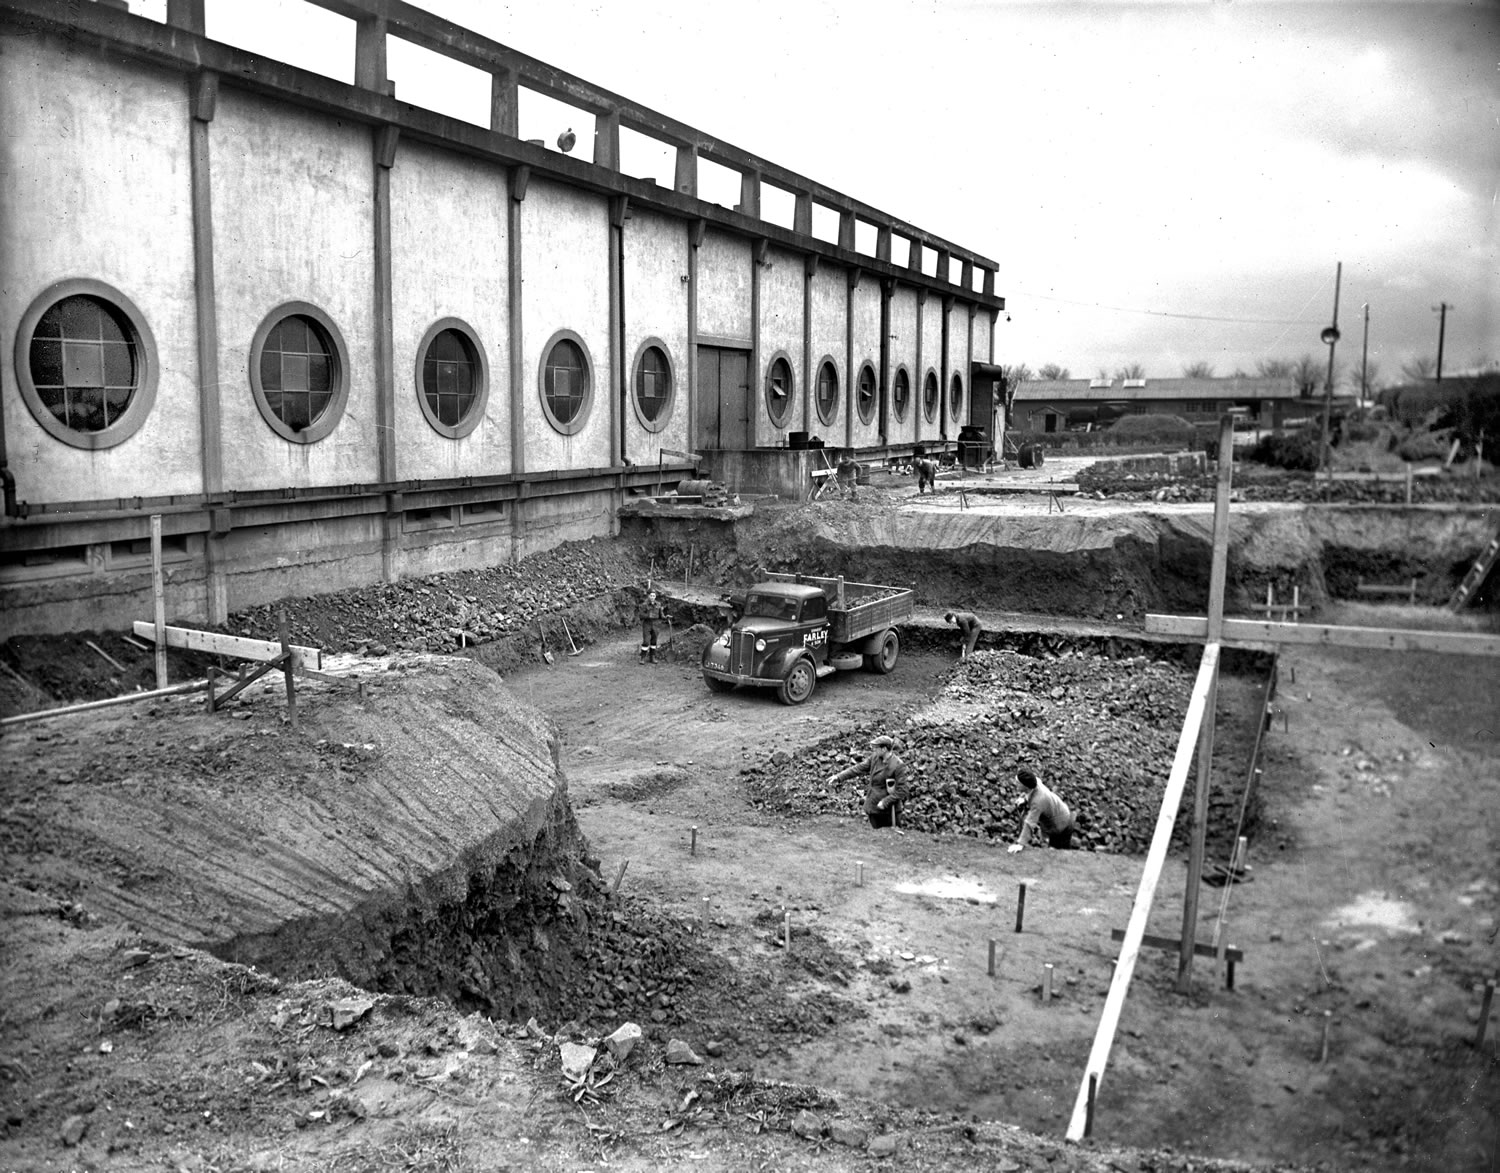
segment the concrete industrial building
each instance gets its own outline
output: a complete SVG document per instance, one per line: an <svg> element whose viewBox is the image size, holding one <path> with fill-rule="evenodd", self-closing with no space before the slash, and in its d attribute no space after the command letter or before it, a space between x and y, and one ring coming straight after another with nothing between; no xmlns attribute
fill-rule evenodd
<svg viewBox="0 0 1500 1173"><path fill-rule="evenodd" d="M1240 376L1194 377L1033 380L1021 383L1013 396L1011 426L1024 431L1046 433L1103 427L1128 414L1171 414L1192 422L1211 422L1224 413L1234 413L1251 425L1273 429L1317 415L1323 409L1322 395L1302 396L1292 379Z"/></svg>
<svg viewBox="0 0 1500 1173"><path fill-rule="evenodd" d="M203 0L168 0L165 23L129 14L120 4L0 0L0 152L6 177L0 214L0 416L4 519L0 529L0 592L5 634L118 626L151 613L150 516L159 514L171 616L218 624L233 610L280 597L507 561L570 539L611 534L624 497L693 466L683 454L702 453L707 471L747 489L805 482L812 438L870 459L955 443L963 426L999 430L995 262L699 131L397 0L310 0L351 24L352 86L207 39ZM386 74L387 38L406 40L491 78L488 128L398 101ZM527 90L563 100L593 124L591 161L519 137L518 98ZM674 187L620 172L621 133L643 135L675 152ZM733 209L698 198L700 165L737 172L741 196ZM774 193L793 209L788 225L761 216ZM837 217L836 240L814 234L814 212Z"/></svg>

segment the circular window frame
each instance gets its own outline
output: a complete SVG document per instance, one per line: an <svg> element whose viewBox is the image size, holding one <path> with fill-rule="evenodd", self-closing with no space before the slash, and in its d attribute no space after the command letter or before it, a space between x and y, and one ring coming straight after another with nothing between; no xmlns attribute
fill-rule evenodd
<svg viewBox="0 0 1500 1173"><path fill-rule="evenodd" d="M949 385L949 411L952 420L956 422L961 419L963 410L965 389L962 375L957 370L951 373Z"/></svg>
<svg viewBox="0 0 1500 1173"><path fill-rule="evenodd" d="M855 383L854 395L857 417L861 424L868 426L875 420L878 410L881 392L878 376L872 361L867 359L861 363ZM870 376L871 393L867 412L864 406L861 391L861 385L867 370Z"/></svg>
<svg viewBox="0 0 1500 1173"><path fill-rule="evenodd" d="M248 362L248 376L255 403L263 419L276 434L291 443L312 444L320 441L332 433L343 418L349 391L349 361L347 347L342 333L329 315L317 306L304 301L289 301L276 306L263 318L252 339ZM333 396L321 417L305 430L298 432L287 426L269 405L260 375L261 354L271 330L289 316L304 316L316 323L331 346Z"/></svg>
<svg viewBox="0 0 1500 1173"><path fill-rule="evenodd" d="M842 389L837 362L831 354L825 354L819 360L816 366L812 389L812 398L816 415L822 426L831 426L837 422L840 412L840 401L842 397ZM833 367L836 391L830 411L825 415L818 391L821 380L821 374L825 365Z"/></svg>
<svg viewBox="0 0 1500 1173"><path fill-rule="evenodd" d="M929 367L923 379L921 410L926 421L930 423L936 422L941 408L941 383L935 368ZM935 387L935 394L931 396L930 403L927 391L929 386Z"/></svg>
<svg viewBox="0 0 1500 1173"><path fill-rule="evenodd" d="M415 382L418 404L429 425L439 434L450 439L462 439L474 431L486 412L490 381L489 366L486 351L475 330L466 322L456 317L444 317L431 324L422 337L417 348L415 362ZM478 386L468 412L456 425L444 425L429 403L424 380L425 360L429 349L439 334L450 329L461 335L471 348L477 369Z"/></svg>
<svg viewBox="0 0 1500 1173"><path fill-rule="evenodd" d="M630 369L630 399L635 416L642 428L651 433L662 432L670 421L675 410L677 394L677 366L666 343L658 337L652 336L643 339L637 348ZM641 363L647 350L653 347L661 352L666 364L668 387L666 400L657 419L649 420L641 409L638 381Z"/></svg>
<svg viewBox="0 0 1500 1173"><path fill-rule="evenodd" d="M772 425L779 430L786 430L793 418L796 395L795 369L788 351L778 350L770 356L765 369L763 395L768 418ZM772 391L772 376L778 362L785 366L787 378L787 396L779 417L775 409Z"/></svg>
<svg viewBox="0 0 1500 1173"><path fill-rule="evenodd" d="M897 422L905 422L907 409L911 406L911 383L910 372L906 364L902 363L897 365L892 375L891 399L893 416ZM899 380L904 377L906 381L907 395L904 403L897 397L897 388Z"/></svg>
<svg viewBox="0 0 1500 1173"><path fill-rule="evenodd" d="M99 451L114 447L136 435L154 406L160 366L155 340L143 314L132 300L115 287L91 278L68 278L45 288L31 303L18 321L14 350L15 372L22 398L38 425L57 441L85 451ZM135 336L140 363L138 384L128 407L114 423L96 432L83 432L68 427L45 406L35 385L31 369L30 353L34 332L42 316L57 303L74 296L88 296L109 304L125 318Z"/></svg>
<svg viewBox="0 0 1500 1173"><path fill-rule="evenodd" d="M537 375L537 387L542 410L551 427L561 435L570 437L582 431L590 419L595 400L596 376L596 366L590 349L577 332L567 328L563 328L556 331L548 338L541 351ZM547 360L555 346L562 340L571 341L578 347L583 356L588 384L582 403L577 414L572 421L565 423L558 420L548 399L546 385Z"/></svg>

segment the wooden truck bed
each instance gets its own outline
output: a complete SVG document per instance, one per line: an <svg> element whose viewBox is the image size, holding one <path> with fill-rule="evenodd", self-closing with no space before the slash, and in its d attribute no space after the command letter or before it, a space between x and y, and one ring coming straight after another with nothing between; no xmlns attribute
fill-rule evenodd
<svg viewBox="0 0 1500 1173"><path fill-rule="evenodd" d="M771 572L766 575L769 580L819 586L829 600L830 638L834 643L849 643L887 629L910 617L914 609L914 596L910 589L887 585L849 582L841 578Z"/></svg>

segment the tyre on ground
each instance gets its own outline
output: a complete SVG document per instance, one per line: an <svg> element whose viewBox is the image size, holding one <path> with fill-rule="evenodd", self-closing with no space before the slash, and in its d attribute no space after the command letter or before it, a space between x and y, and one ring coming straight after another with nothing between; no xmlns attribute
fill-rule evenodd
<svg viewBox="0 0 1500 1173"><path fill-rule="evenodd" d="M777 690L778 701L786 705L795 705L803 703L813 694L817 680L816 668L810 657L802 656L792 663Z"/></svg>
<svg viewBox="0 0 1500 1173"><path fill-rule="evenodd" d="M884 633L877 651L864 657L863 665L866 671L883 675L892 672L899 660L900 648L900 637L894 629L889 629Z"/></svg>

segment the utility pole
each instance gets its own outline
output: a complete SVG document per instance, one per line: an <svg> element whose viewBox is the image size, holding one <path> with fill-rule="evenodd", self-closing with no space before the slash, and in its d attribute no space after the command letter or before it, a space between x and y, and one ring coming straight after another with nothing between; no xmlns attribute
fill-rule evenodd
<svg viewBox="0 0 1500 1173"><path fill-rule="evenodd" d="M1335 347L1340 336L1337 324L1342 265L1341 260L1337 265L1332 324L1321 332L1320 340L1327 344L1329 349L1328 375L1325 385L1325 399L1322 426L1322 458L1327 461L1330 480L1332 475L1332 462L1329 447L1329 438L1331 418L1331 401L1333 392Z"/></svg>
<svg viewBox="0 0 1500 1173"><path fill-rule="evenodd" d="M1369 391L1367 379L1367 364L1369 317L1369 303L1363 303L1363 336L1361 366L1360 395L1360 406L1364 407Z"/></svg>
<svg viewBox="0 0 1500 1173"><path fill-rule="evenodd" d="M1432 307L1435 311L1440 313L1440 325L1437 356L1435 381L1440 383L1442 376L1442 364L1446 316L1447 310L1455 308L1445 302L1441 302L1439 307Z"/></svg>

